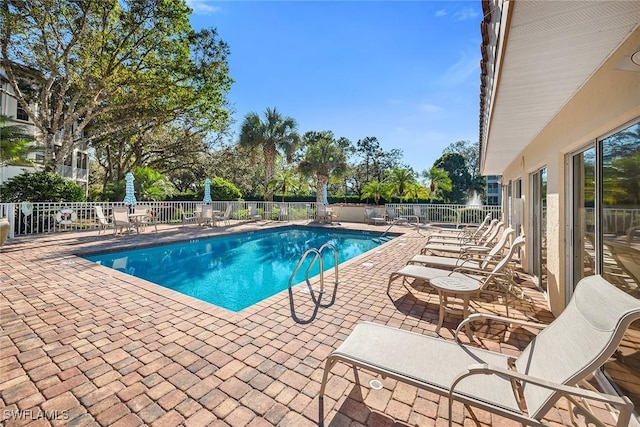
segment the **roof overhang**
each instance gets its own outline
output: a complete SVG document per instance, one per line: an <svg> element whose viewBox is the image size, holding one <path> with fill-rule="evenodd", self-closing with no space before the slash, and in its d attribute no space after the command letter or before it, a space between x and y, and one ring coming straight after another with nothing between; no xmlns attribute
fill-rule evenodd
<svg viewBox="0 0 640 427"><path fill-rule="evenodd" d="M526 147L640 24L640 1L586 1L484 0L494 6L492 23L482 23L496 29L492 37L483 37L483 55L487 56L486 51L492 52L488 62L491 66L487 73L481 77L480 170L483 175L500 175L506 166L512 163Z"/></svg>

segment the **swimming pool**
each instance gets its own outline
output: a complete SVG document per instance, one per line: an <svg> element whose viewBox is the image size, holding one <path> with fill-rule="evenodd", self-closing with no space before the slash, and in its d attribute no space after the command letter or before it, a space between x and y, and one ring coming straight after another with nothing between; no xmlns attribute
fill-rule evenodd
<svg viewBox="0 0 640 427"><path fill-rule="evenodd" d="M224 236L134 250L87 256L85 258L100 264L149 281L221 307L237 312L273 295L287 288L290 277L303 253L310 248L318 248L325 243L330 243L338 249L340 263L357 256L380 245L383 241L379 239L381 233L318 229L306 227L287 227L276 229ZM333 267L334 259L332 251L323 251L325 271ZM303 282L307 263L299 271L293 283ZM311 275L319 274L319 263L315 264Z"/></svg>

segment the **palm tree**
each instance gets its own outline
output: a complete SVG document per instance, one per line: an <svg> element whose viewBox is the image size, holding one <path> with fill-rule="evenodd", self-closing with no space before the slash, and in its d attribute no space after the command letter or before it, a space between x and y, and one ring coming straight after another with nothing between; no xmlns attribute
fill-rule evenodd
<svg viewBox="0 0 640 427"><path fill-rule="evenodd" d="M276 172L273 178L268 184L269 188L273 188L274 190L279 191L282 195L282 200L284 203L285 197L290 190L295 187L295 186L298 181L295 176L294 172L290 169L284 168Z"/></svg>
<svg viewBox="0 0 640 427"><path fill-rule="evenodd" d="M264 115L264 121L262 121L257 113L253 112L246 115L241 127L239 145L249 149L252 157L252 161L255 161L255 151L262 148L265 167L265 177L264 181L265 193L265 201L273 201L273 188L268 185L274 174L276 156L280 153L284 153L287 161L291 161L299 140L296 121L291 117L283 116L274 108L266 108Z"/></svg>
<svg viewBox="0 0 640 427"><path fill-rule="evenodd" d="M376 205L378 205L382 197L386 198L390 197L391 191L390 186L384 183L375 180L369 182L363 186L361 199L373 198Z"/></svg>
<svg viewBox="0 0 640 427"><path fill-rule="evenodd" d="M409 185L415 183L416 179L414 173L411 169L407 168L393 168L389 173L389 182L392 187L392 192L398 195L400 199L403 199L407 190Z"/></svg>
<svg viewBox="0 0 640 427"><path fill-rule="evenodd" d="M10 118L5 115L0 115L0 166L8 164L17 164L28 165L32 163L28 158L29 154L34 152L43 151L43 147L30 145L34 138L26 132L25 127L20 125L10 125Z"/></svg>
<svg viewBox="0 0 640 427"><path fill-rule="evenodd" d="M316 201L318 204L322 203L322 194L324 185L328 183L329 179L332 174L339 175L343 174L347 169L346 154L343 147L338 143L330 131L324 131L322 132L307 132L303 137L303 141L305 149L303 159L299 164L299 169L301 173L308 176L315 175L316 179Z"/></svg>
<svg viewBox="0 0 640 427"><path fill-rule="evenodd" d="M407 187L405 196L405 200L413 200L417 201L420 199L425 199L430 196L430 192L428 188L422 185L417 182L414 182L407 185Z"/></svg>
<svg viewBox="0 0 640 427"><path fill-rule="evenodd" d="M444 191L451 191L452 187L452 182L448 175L448 172L440 168L434 166L428 171L423 171L423 175L429 182L430 196L430 200L432 203L434 198L441 198Z"/></svg>

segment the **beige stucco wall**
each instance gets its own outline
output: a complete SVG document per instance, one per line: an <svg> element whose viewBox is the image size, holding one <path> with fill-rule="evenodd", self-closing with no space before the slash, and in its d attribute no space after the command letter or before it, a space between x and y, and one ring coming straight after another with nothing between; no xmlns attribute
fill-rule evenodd
<svg viewBox="0 0 640 427"><path fill-rule="evenodd" d="M547 201L547 241L548 293L550 308L557 316L565 306L566 292L566 274L567 268L565 239L567 230L566 214L567 210L567 193L570 183L565 183L565 155L582 147L640 117L640 72L616 71L615 66L623 55L630 55L640 44L640 29L637 29L625 42L543 129L538 135L503 172L503 184L522 178L523 196L525 200L525 218L524 231L526 236L530 236L531 203L529 175L546 165L548 176ZM530 263L526 256L531 249L531 239L528 240L523 267L530 270ZM551 72L549 78L554 78Z"/></svg>

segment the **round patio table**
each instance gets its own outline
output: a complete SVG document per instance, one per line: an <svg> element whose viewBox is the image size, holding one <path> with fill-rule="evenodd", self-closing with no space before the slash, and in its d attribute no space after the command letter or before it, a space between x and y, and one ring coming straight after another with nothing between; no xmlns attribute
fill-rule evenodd
<svg viewBox="0 0 640 427"><path fill-rule="evenodd" d="M445 314L448 313L458 313L461 311L448 307L448 297L459 296L462 300L462 320L466 319L468 316L470 296L479 292L480 288L479 281L462 276L442 276L430 279L430 285L438 291L440 304L439 315L439 320L437 328L435 332L438 333L442 326ZM468 323L465 328L468 338L472 339L470 326Z"/></svg>

